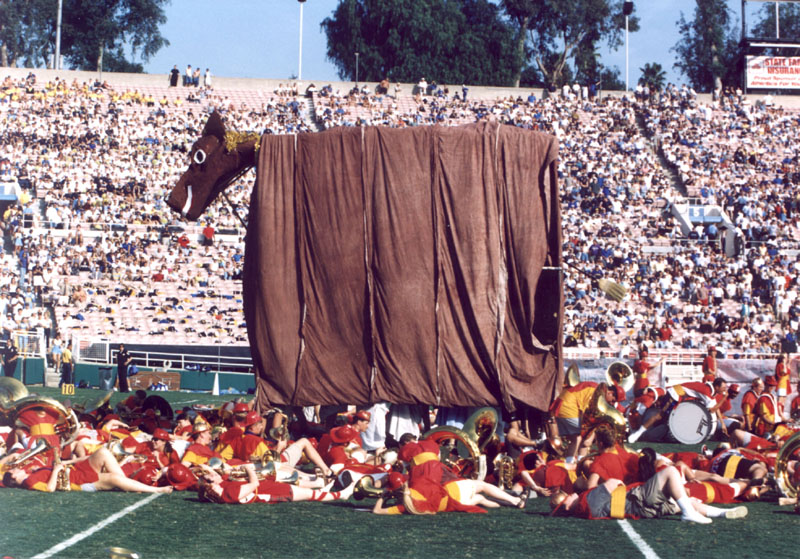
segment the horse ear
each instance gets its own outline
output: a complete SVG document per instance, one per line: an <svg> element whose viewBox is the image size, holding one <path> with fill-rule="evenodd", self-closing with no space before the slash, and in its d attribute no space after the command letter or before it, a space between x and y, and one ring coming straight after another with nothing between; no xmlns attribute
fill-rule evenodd
<svg viewBox="0 0 800 559"><path fill-rule="evenodd" d="M211 135L216 137L221 143L224 142L225 134L225 128L219 113L215 111L209 117L202 132L202 136L206 136Z"/></svg>

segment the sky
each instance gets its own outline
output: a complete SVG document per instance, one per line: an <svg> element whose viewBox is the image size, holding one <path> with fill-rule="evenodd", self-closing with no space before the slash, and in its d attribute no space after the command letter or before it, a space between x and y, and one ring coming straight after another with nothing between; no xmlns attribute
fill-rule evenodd
<svg viewBox="0 0 800 559"><path fill-rule="evenodd" d="M166 7L167 23L160 29L171 45L163 48L144 65L147 73L168 73L175 64L183 72L187 64L210 69L214 76L285 79L299 74L303 81L327 82L339 80L335 66L326 59L326 38L319 25L334 11L339 0L308 0L302 6L303 22L302 67L299 65L300 3L296 0L174 0ZM667 81L682 84L684 80L674 69L675 53L670 51L680 39L676 24L682 11L688 20L692 18L695 6L694 0L635 0L635 12L640 18L640 31L629 34L628 77L632 88L641 74L639 69L647 63L659 63L667 73ZM621 77L625 81L625 44L616 51L600 50L604 65L619 68ZM737 19L741 20L741 0L727 0Z"/></svg>

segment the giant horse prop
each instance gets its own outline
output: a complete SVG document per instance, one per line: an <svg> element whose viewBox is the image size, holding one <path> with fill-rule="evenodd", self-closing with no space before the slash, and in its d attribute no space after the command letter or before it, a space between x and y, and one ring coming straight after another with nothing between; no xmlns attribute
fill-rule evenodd
<svg viewBox="0 0 800 559"><path fill-rule="evenodd" d="M226 131L220 115L213 113L190 151L190 165L168 197L169 207L195 221L228 184L254 165L257 171L250 202L243 277L244 312L257 379L258 406L389 402L446 406L500 406L512 412L523 404L545 410L562 385L561 339L563 303L560 284L561 242L560 205L556 174L557 142L552 136L495 123L405 128L349 127L295 135L258 135Z"/></svg>

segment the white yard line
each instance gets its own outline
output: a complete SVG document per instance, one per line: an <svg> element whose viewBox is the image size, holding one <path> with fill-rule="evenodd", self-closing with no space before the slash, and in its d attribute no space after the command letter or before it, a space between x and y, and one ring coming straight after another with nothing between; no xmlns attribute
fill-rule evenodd
<svg viewBox="0 0 800 559"><path fill-rule="evenodd" d="M150 495L142 500L108 517L104 520L39 554L31 559L46 559L68 548L99 531L108 525L123 517L137 509L149 503L162 494L156 493Z"/></svg>
<svg viewBox="0 0 800 559"><path fill-rule="evenodd" d="M622 519L617 521L621 528L643 555L647 559L660 559L653 549L649 546L635 530L627 520Z"/></svg>

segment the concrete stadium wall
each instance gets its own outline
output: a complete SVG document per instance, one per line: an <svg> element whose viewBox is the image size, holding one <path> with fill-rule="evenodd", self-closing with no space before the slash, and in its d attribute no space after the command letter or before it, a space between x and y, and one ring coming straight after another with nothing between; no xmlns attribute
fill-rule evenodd
<svg viewBox="0 0 800 559"><path fill-rule="evenodd" d="M134 89L138 86L167 86L170 68L163 74L146 74L98 72L0 67L0 77L10 76L16 79L23 78L33 71L39 81L48 82L57 77L70 83L74 80L80 82L93 83L98 80L107 82L112 85L126 86ZM343 81L272 79L261 79L213 76L213 85L215 90L221 91L225 89L274 91L278 85L297 82L301 92L313 82L319 88L328 84L345 92L353 86L353 82ZM468 85L469 89L469 97L475 99L495 99L501 97L526 97L532 92L541 99L545 90L539 88L526 88L475 86ZM773 98L775 105L790 108L800 108L800 95L775 95ZM401 94L410 95L415 85L410 83L403 83ZM625 96L625 91L610 91L603 90L601 94L618 97ZM451 94L461 91L461 84L439 84L448 86ZM753 102L763 99L765 94L747 94L748 99ZM705 103L711 102L711 94L698 94L698 99ZM368 84L373 90L378 82L359 82Z"/></svg>
<svg viewBox="0 0 800 559"><path fill-rule="evenodd" d="M42 358L23 358L21 355L18 360L18 364L15 373L13 377L27 385L44 384L45 368L45 360Z"/></svg>
<svg viewBox="0 0 800 559"><path fill-rule="evenodd" d="M117 376L117 367L99 364L87 363L79 363L75 365L74 382L77 386L81 381L85 381L92 388L104 388L104 384L101 380L109 381L112 388L116 382ZM180 390L212 391L216 374L212 372L187 371L179 371L181 376ZM255 375L246 373L219 373L219 390L224 393L230 389L243 393L255 388ZM43 360L38 361L42 361L41 370L38 381L32 380L30 376L26 378L26 384L43 384L44 372Z"/></svg>

